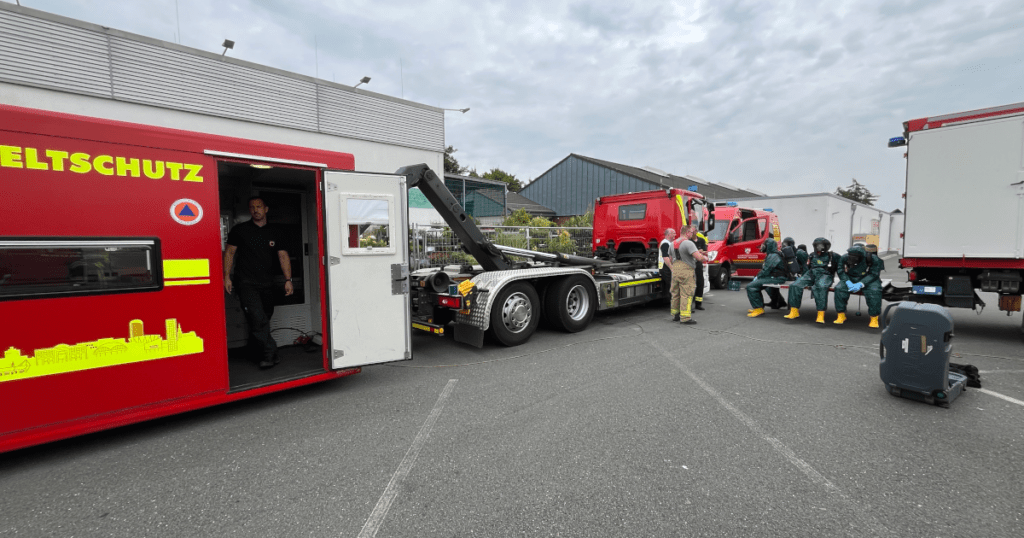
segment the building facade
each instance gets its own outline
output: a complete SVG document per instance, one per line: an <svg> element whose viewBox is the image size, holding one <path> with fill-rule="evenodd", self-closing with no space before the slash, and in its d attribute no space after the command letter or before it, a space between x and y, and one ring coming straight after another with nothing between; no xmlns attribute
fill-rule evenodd
<svg viewBox="0 0 1024 538"><path fill-rule="evenodd" d="M711 182L692 176L677 176L650 167L640 168L575 154L571 154L538 177L523 189L520 194L554 211L557 216L582 215L592 210L596 198L603 196L668 188L675 188L695 190L713 200L734 197L746 197L763 196L760 192L747 189L740 189L727 184Z"/></svg>

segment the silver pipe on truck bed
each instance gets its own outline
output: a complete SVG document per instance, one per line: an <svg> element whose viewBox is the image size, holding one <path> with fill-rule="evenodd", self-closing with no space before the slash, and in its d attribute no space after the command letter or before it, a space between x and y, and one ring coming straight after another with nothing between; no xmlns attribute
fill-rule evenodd
<svg viewBox="0 0 1024 538"><path fill-rule="evenodd" d="M600 267L610 265L610 262L593 258L589 258L561 253L547 253L499 245L494 246L504 254L528 258L536 260L561 263L566 265Z"/></svg>

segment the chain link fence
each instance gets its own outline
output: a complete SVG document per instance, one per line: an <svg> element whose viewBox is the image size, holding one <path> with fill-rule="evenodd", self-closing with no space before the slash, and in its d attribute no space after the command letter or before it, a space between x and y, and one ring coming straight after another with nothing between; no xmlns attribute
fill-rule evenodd
<svg viewBox="0 0 1024 538"><path fill-rule="evenodd" d="M554 227L533 227L481 226L481 233L494 244L543 252L559 252L587 257L592 256L592 228ZM414 225L410 230L410 265L413 269L477 263L473 257L463 251L461 243L450 227L427 227Z"/></svg>

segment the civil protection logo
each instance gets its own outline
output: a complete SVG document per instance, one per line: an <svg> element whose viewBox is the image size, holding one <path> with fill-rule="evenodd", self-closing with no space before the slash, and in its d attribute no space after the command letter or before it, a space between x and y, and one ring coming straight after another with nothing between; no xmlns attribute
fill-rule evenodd
<svg viewBox="0 0 1024 538"><path fill-rule="evenodd" d="M170 208L170 213L173 219L180 224L185 225L193 225L200 221L203 215L202 207L195 200L184 198L174 201Z"/></svg>

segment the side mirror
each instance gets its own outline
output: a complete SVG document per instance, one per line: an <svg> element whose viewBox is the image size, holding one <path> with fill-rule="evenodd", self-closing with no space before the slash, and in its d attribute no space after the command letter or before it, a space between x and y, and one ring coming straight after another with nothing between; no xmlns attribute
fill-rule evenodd
<svg viewBox="0 0 1024 538"><path fill-rule="evenodd" d="M715 212L713 208L709 212L708 218L705 222L706 224L706 228L705 232L709 232L713 230L716 222L715 217Z"/></svg>

